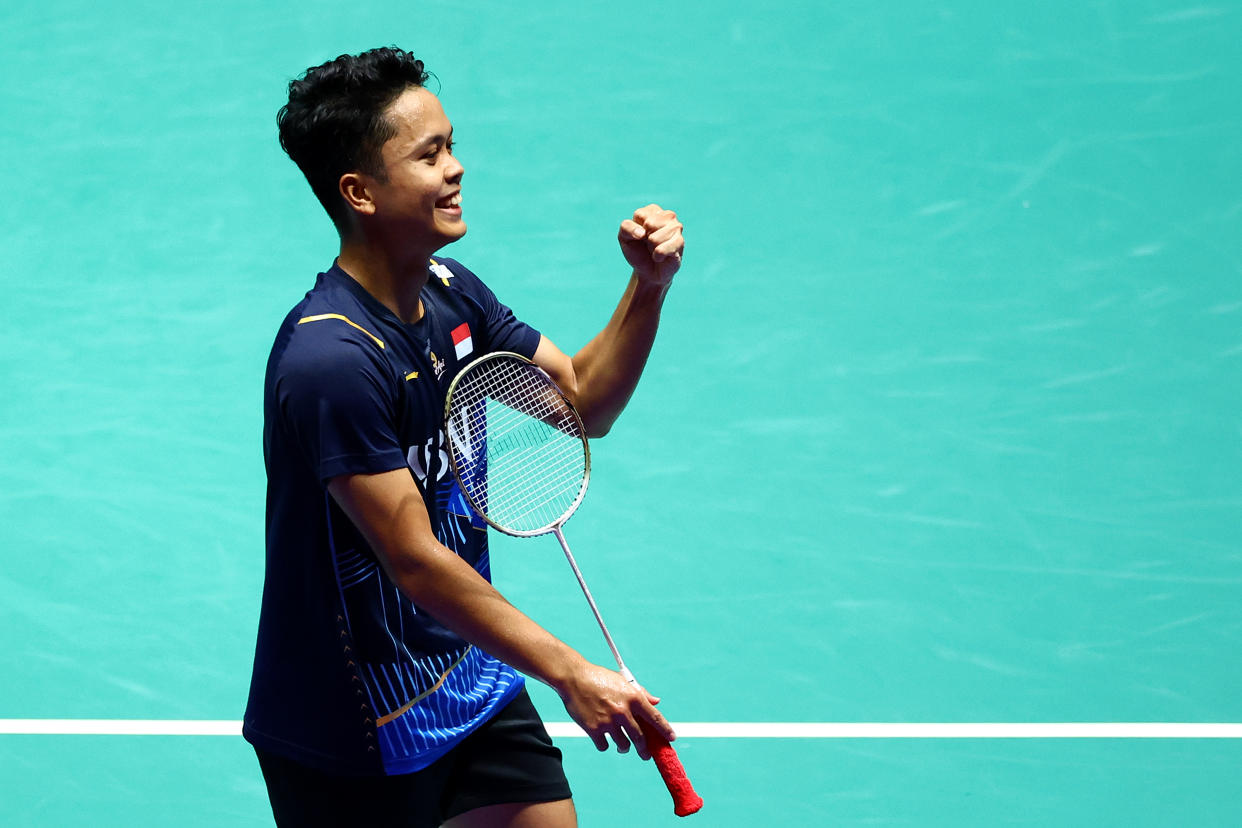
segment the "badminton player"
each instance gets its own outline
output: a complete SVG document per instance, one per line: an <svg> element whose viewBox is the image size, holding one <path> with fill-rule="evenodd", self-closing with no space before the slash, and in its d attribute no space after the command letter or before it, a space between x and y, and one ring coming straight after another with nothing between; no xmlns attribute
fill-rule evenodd
<svg viewBox="0 0 1242 828"><path fill-rule="evenodd" d="M265 583L244 733L258 754L276 821L280 826L573 826L577 818L560 759L524 689L523 673L551 686L598 748L649 756L639 719L670 740L674 734L648 694L611 670L592 664L514 607L491 585L485 525L470 513L447 465L442 424L446 387L461 367L478 355L503 349L534 358L575 402L590 436L603 436L625 406L639 378L657 330L660 309L683 252L682 226L674 213L650 204L619 223L618 242L632 275L603 330L571 358L511 312L473 272L438 251L465 235L463 166L453 152L453 125L425 83L423 62L394 47L333 59L293 81L278 117L280 143L306 177L340 234L339 255L279 326L265 379L264 451L268 479ZM564 222L564 215L531 216L532 226Z"/></svg>

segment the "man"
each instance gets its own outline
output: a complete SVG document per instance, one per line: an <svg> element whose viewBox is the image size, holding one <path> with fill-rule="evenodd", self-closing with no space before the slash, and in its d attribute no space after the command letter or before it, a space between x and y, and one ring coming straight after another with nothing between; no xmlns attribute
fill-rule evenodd
<svg viewBox="0 0 1242 828"><path fill-rule="evenodd" d="M484 352L507 349L535 359L575 402L590 436L603 436L623 409L637 382L658 326L660 308L683 251L682 226L673 213L651 204L621 223L618 239L633 274L606 328L571 358L515 316L471 271L436 252L463 236L462 166L452 153L452 126L436 97L425 88L424 65L402 49L386 48L330 60L291 83L289 101L278 116L282 145L304 174L341 235L339 257L282 323L269 360L265 388L264 450L268 475L267 566L254 669L243 734L256 748L278 825L573 826L577 821L560 760L526 694L519 670L551 686L598 748L649 754L639 723L642 718L668 740L675 737L651 696L608 669L591 664L507 602L490 584L485 526L460 507L443 453L442 413L447 385L465 363Z"/></svg>

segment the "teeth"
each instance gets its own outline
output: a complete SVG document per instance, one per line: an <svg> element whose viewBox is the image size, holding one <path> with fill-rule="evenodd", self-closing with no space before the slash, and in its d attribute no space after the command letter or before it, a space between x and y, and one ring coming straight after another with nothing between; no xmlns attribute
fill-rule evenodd
<svg viewBox="0 0 1242 828"><path fill-rule="evenodd" d="M456 207L461 205L462 201L460 192L447 200L446 205L449 207Z"/></svg>

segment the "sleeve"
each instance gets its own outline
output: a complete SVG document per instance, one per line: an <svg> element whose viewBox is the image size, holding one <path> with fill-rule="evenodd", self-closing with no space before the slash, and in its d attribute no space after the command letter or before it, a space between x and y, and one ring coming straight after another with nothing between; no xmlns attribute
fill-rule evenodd
<svg viewBox="0 0 1242 828"><path fill-rule="evenodd" d="M341 474L378 473L402 467L407 463L396 429L396 395L387 365L373 343L346 336L305 337L286 350L274 388L281 421L322 483Z"/></svg>
<svg viewBox="0 0 1242 828"><path fill-rule="evenodd" d="M517 318L511 309L500 301L492 291L475 274L455 260L442 258L441 263L447 266L456 278L458 285L482 311L485 329L484 351L511 351L529 358L533 357L541 338L540 332Z"/></svg>

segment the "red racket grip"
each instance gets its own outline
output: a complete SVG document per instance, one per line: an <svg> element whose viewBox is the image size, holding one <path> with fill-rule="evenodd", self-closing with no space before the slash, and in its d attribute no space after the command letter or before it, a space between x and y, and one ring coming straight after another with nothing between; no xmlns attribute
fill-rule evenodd
<svg viewBox="0 0 1242 828"><path fill-rule="evenodd" d="M648 749L666 785L674 803L674 811L677 816L684 817L699 811L703 804L702 798L695 792L673 747L645 720L639 716L638 720L647 744Z"/></svg>

